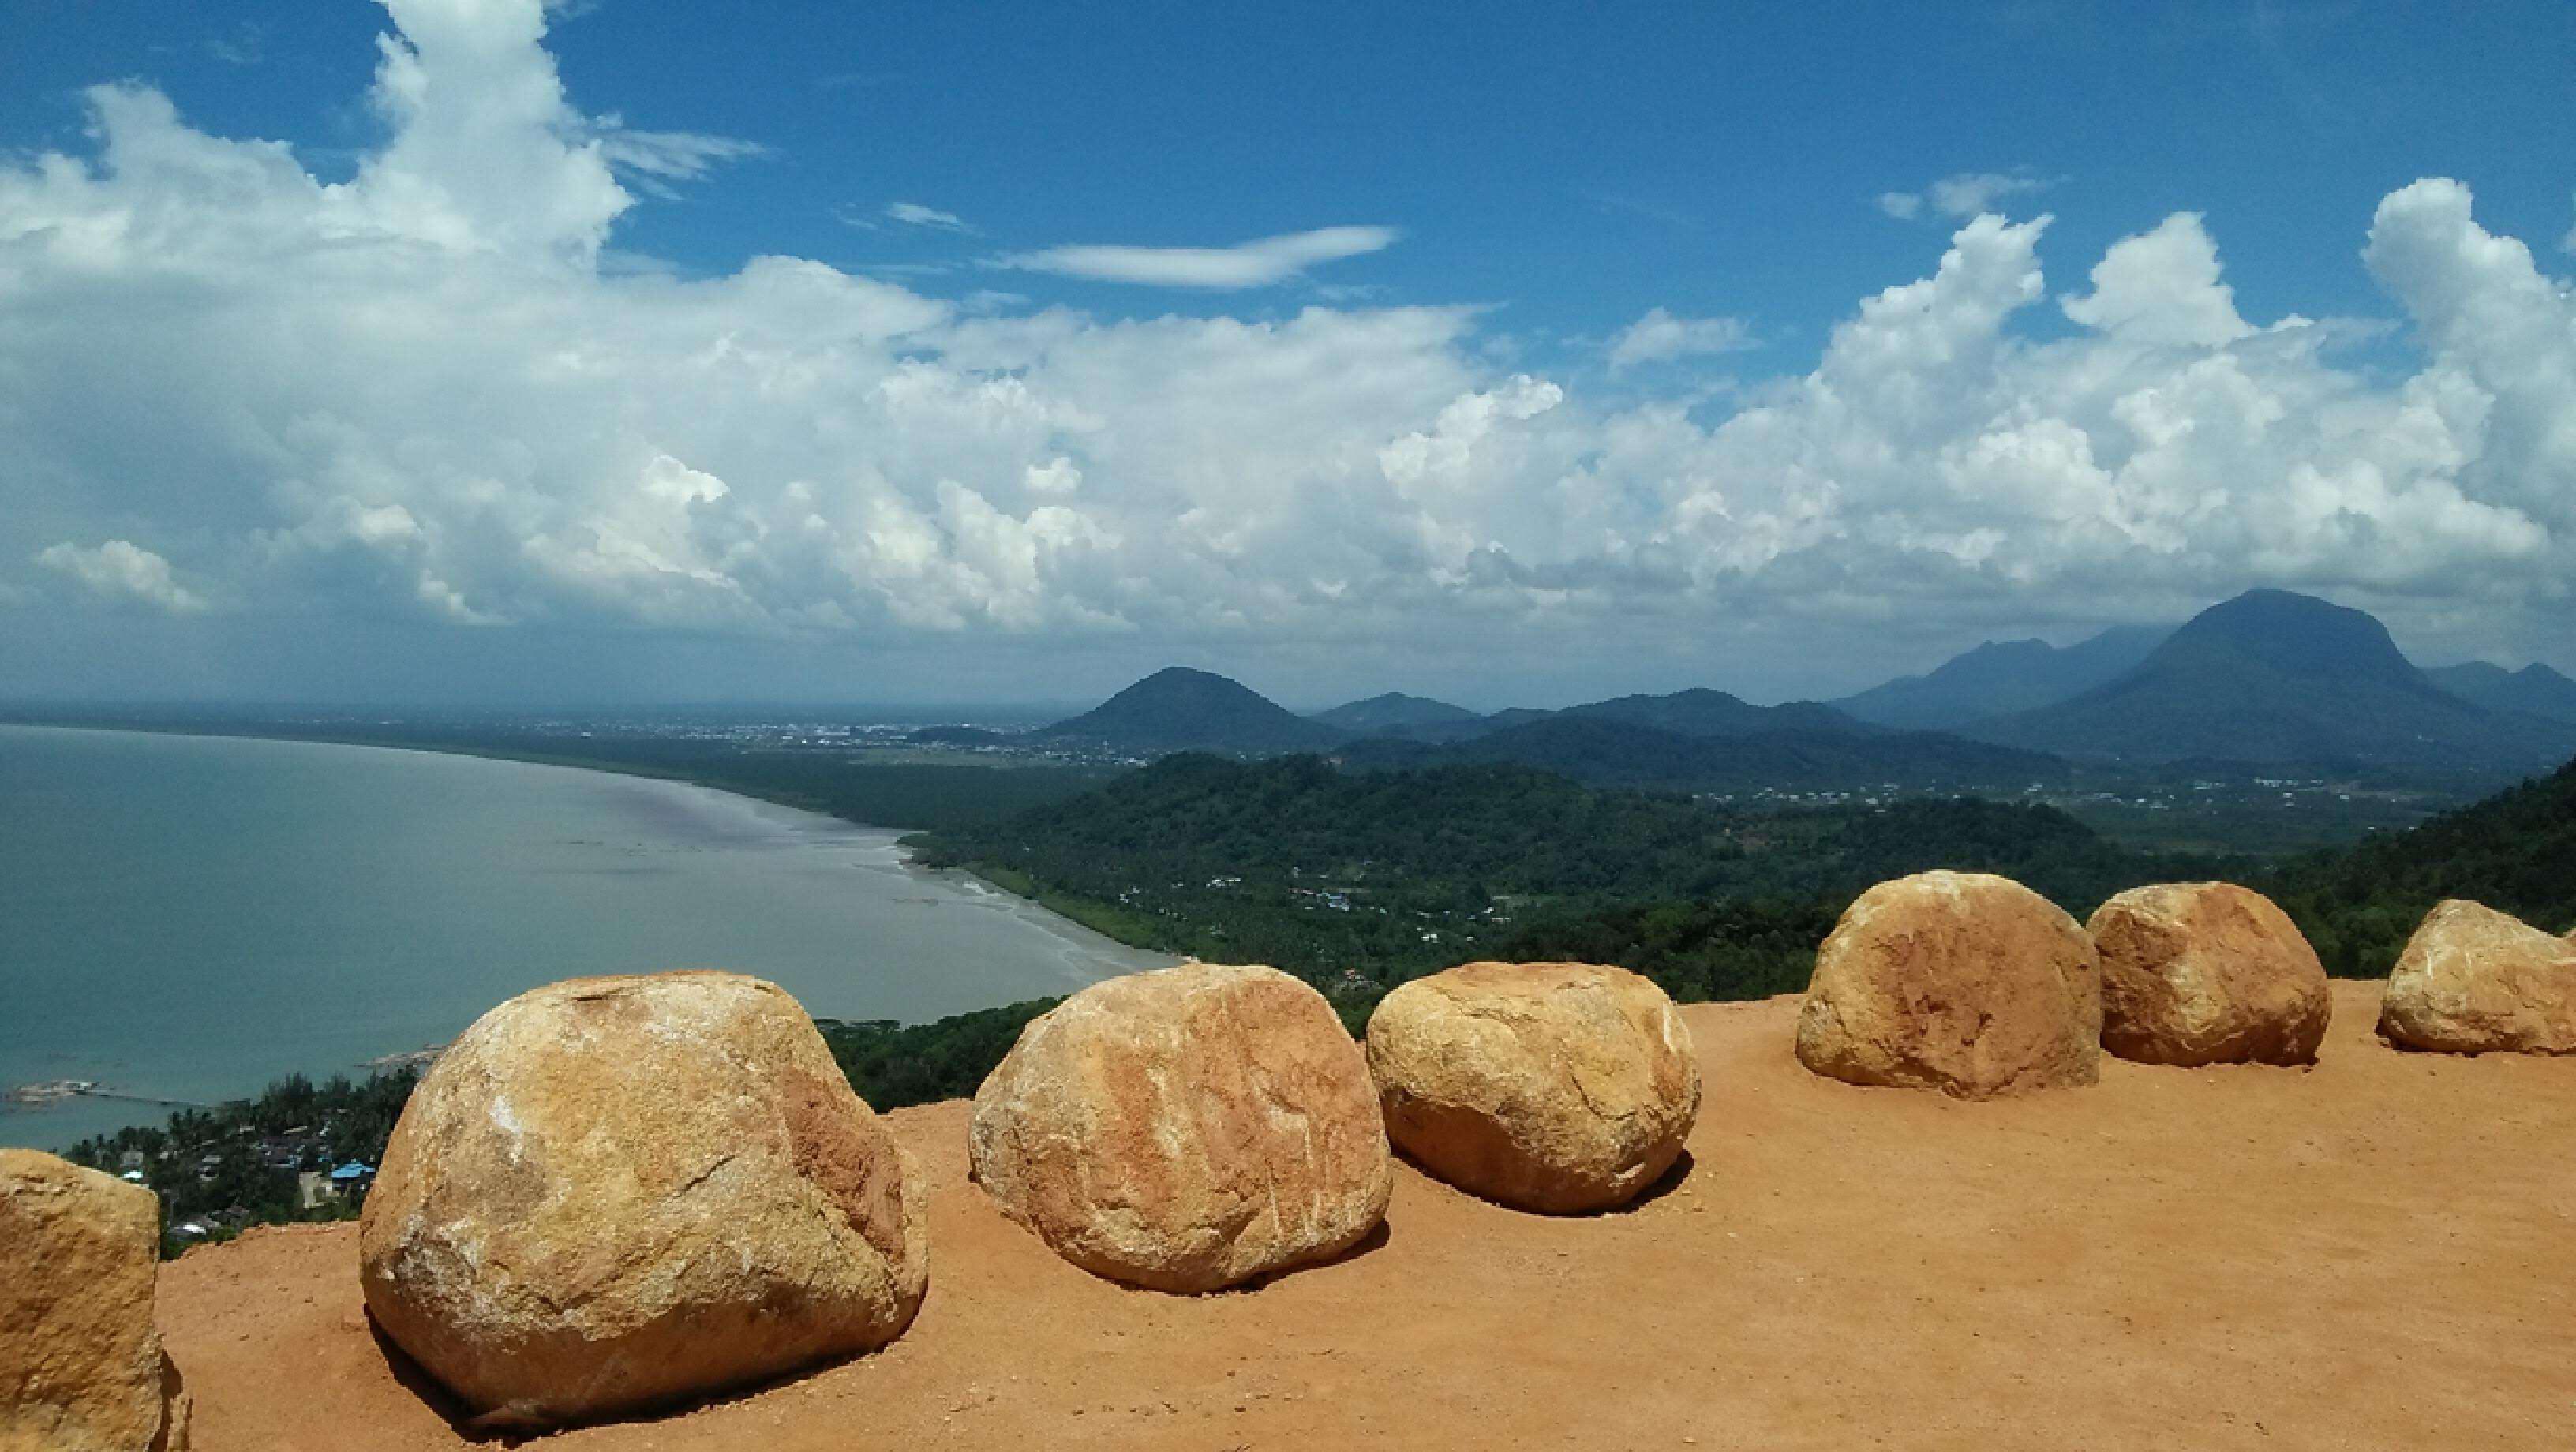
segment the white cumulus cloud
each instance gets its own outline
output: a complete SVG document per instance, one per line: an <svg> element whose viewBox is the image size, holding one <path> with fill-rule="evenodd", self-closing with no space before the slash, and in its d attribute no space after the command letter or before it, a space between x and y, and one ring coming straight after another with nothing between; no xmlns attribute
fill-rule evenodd
<svg viewBox="0 0 2576 1452"><path fill-rule="evenodd" d="M174 613L196 613L207 608L204 599L176 583L169 560L120 537L91 548L64 541L45 548L34 556L38 564L71 578L98 595L119 601L138 602Z"/></svg>
<svg viewBox="0 0 2576 1452"><path fill-rule="evenodd" d="M1313 306L1272 316L1110 318L988 294L964 305L792 256L705 277L604 263L633 195L602 129L562 93L537 0L394 0L371 99L392 130L343 180L312 175L283 144L212 135L139 83L89 92L92 142L75 152L0 156L0 444L12 491L0 518L0 587L43 620L0 635L0 686L32 681L32 642L133 627L156 605L249 657L280 632L382 628L410 645L469 636L479 661L522 641L579 640L585 660L659 641L824 642L922 654L945 679L991 651L1103 649L1376 653L1390 671L1472 658L1479 673L1666 654L1736 663L1767 630L1792 662L1922 657L1990 630L2168 618L2257 583L2312 590L2385 612L2404 638L2562 659L2576 554L2576 301L2520 241L2485 230L2460 182L2422 181L2391 194L2353 238L2418 366L2346 363L2359 323L2245 315L2203 221L2177 213L2093 257L2043 258L2050 220L1968 219L1921 275L1856 302L1806 370L1750 383L1721 409L1690 390L1592 392L1527 361L1486 312L1462 307ZM1106 249L1063 270L1185 286L1251 286L1394 240L1361 227L1213 250ZM1620 336L1630 365L1740 345L1740 325L1654 311ZM2023 321L2053 296L2072 329Z"/></svg>
<svg viewBox="0 0 2576 1452"><path fill-rule="evenodd" d="M2197 214L2177 213L2148 233L2121 240L2092 271L2093 293L2064 300L2064 314L2079 324L2141 341L2186 346L2220 346L2244 337L2252 331L2235 310L2232 290L2223 281L2216 247Z"/></svg>

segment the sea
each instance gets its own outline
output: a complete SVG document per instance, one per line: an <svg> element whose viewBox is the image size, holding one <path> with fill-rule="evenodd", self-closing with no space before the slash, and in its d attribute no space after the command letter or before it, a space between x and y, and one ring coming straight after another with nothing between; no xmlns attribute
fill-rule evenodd
<svg viewBox="0 0 2576 1452"><path fill-rule="evenodd" d="M171 1102L204 1104L248 1096L289 1073L362 1075L369 1060L446 1043L493 1005L544 982L576 976L685 968L737 969L781 984L818 1017L919 1021L1077 989L1098 979L1173 961L1123 946L965 875L912 866L890 832L666 780L449 754L258 739L0 725L0 1088L77 1078L131 1099L84 1096L32 1108L0 1104L0 1143L55 1148L125 1124L159 1122Z"/></svg>

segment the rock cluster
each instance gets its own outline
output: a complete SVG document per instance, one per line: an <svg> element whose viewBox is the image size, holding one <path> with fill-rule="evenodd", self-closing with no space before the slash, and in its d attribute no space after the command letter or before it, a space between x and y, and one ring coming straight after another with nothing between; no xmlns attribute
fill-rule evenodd
<svg viewBox="0 0 2576 1452"><path fill-rule="evenodd" d="M1032 1023L977 1093L969 1136L972 1172L1001 1209L1076 1265L1112 1279L1160 1290L1201 1293L1337 1255L1360 1242L1380 1224L1393 1182L1386 1137L1361 1051L1315 989L1272 968L1191 964L1093 984Z"/></svg>
<svg viewBox="0 0 2576 1452"><path fill-rule="evenodd" d="M489 1426L541 1426L653 1408L884 1345L911 1323L928 1282L923 1188L887 1127L852 1091L810 1018L778 987L732 973L690 972L561 982L501 1004L457 1039L416 1089L389 1143L359 1231L364 1302L378 1327ZM1380 1003L1361 1049L1317 990L1273 968L1195 964L1095 983L1031 1023L975 1096L968 1145L972 1174L1000 1209L1078 1267L1139 1287L1201 1293L1343 1254L1380 1226L1392 1188L1389 1138L1432 1175L1503 1204L1553 1214L1623 1205L1681 1157L1704 1092L1688 1029L1663 991L1635 973L1597 964L1477 962L1404 984ZM1795 1044L1808 1069L1855 1084L1928 1088L1971 1099L2094 1082L2101 1051L2161 1065L2312 1062L2332 1004L2319 958L2277 905L2230 883L2166 884L2120 893L2082 926L2029 889L1996 875L1935 871L1881 883L1856 899L1819 949ZM0 1150L0 1451L184 1452L190 1406L152 1328L158 1205L149 1193L36 1152ZM2455 1051L2576 1052L2576 946L2476 904L2439 905L2409 942L2385 993L2381 1032L2400 1045Z"/></svg>
<svg viewBox="0 0 2576 1452"><path fill-rule="evenodd" d="M2101 976L2092 939L2068 915L2025 887L1996 875L1933 871L1878 884L1851 904L1821 948L1797 1030L1797 1054L1812 1071L1855 1084L1929 1088L1970 1099L2096 1082L2102 1029Z"/></svg>
<svg viewBox="0 0 2576 1452"><path fill-rule="evenodd" d="M360 1237L364 1301L381 1330L492 1426L535 1425L598 1417L697 1396L882 1345L906 1329L928 1278L923 1190L889 1130L853 1092L810 1019L784 990L740 974L687 972L574 980L534 990L491 1011L459 1038L416 1089L394 1132L364 1214Z"/></svg>
<svg viewBox="0 0 2576 1452"><path fill-rule="evenodd" d="M2471 1053L2496 1051L2553 1054L2576 1052L2576 938L2557 938L2503 913L2467 901L2448 900L2434 907L2402 950L2388 983L2379 1028L2389 1041L2412 1048Z"/></svg>
<svg viewBox="0 0 2576 1452"><path fill-rule="evenodd" d="M154 1316L160 1237L158 1199L148 1190L34 1150L0 1148L0 1452L186 1452L192 1404L160 1342Z"/></svg>
<svg viewBox="0 0 2576 1452"><path fill-rule="evenodd" d="M1446 1182L1510 1206L1551 1213L1591 1212L1622 1204L1663 1175L1681 1153L1699 1107L1702 1083L1687 1031L1669 998L1649 980L1619 968L1584 963L1484 963L1455 968L1400 986L1382 1001L1367 1026L1366 1052L1391 1140L1423 1167Z"/></svg>
<svg viewBox="0 0 2576 1452"><path fill-rule="evenodd" d="M2098 908L2087 926L2101 961L2104 1008L2103 1047L2118 1057L2139 1062L2188 1066L2238 1062L2301 1064L2313 1062L2332 1013L2328 978L2316 954L2287 914L2259 893L2228 883L2150 885L2121 893Z"/></svg>

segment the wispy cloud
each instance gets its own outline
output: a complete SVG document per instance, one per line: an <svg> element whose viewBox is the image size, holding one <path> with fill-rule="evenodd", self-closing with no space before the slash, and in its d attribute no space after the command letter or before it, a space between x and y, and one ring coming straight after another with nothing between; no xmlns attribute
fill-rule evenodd
<svg viewBox="0 0 2576 1452"><path fill-rule="evenodd" d="M1068 245L997 258L998 266L1099 280L1155 286L1230 289L1266 286L1297 276L1312 266L1381 251L1401 238L1398 229L1381 226L1342 226L1270 237L1221 248L1155 247L1109 244Z"/></svg>
<svg viewBox="0 0 2576 1452"><path fill-rule="evenodd" d="M675 183L698 180L725 162L768 156L771 150L757 142L709 134L680 131L645 131L626 128L618 114L611 113L596 118L588 129L600 146L602 156L624 178L650 194L667 200L676 198Z"/></svg>
<svg viewBox="0 0 2576 1452"><path fill-rule="evenodd" d="M1672 361L1683 357L1748 350L1759 345L1748 324L1734 317L1690 318L1677 316L1657 306L1616 335L1609 350L1609 365L1614 373L1642 364Z"/></svg>
<svg viewBox="0 0 2576 1452"><path fill-rule="evenodd" d="M915 227L969 234L975 233L979 230L954 213L915 203L897 201L884 208L883 216L893 221Z"/></svg>
<svg viewBox="0 0 2576 1452"><path fill-rule="evenodd" d="M2005 198L2044 191L2055 184L2054 180L2019 171L2009 173L1989 172L1957 173L1935 180L1920 192L1886 192L1874 199L1881 212L1901 220L1916 220L1928 212L1953 220L1963 220L1994 210Z"/></svg>
<svg viewBox="0 0 2576 1452"><path fill-rule="evenodd" d="M229 65L247 67L259 65L265 58L266 27L255 22L243 21L221 34L204 41L206 51L215 59Z"/></svg>

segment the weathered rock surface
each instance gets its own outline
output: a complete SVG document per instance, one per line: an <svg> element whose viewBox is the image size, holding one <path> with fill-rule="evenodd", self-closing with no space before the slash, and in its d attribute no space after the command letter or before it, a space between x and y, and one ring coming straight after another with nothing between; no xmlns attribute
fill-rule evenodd
<svg viewBox="0 0 2576 1452"><path fill-rule="evenodd" d="M1702 1085L1689 1034L1666 994L1642 976L1593 963L1484 963L1464 965L1405 984L1385 997L1370 1020L1365 1049L1391 1141L1433 1174L1465 1190L1512 1206L1550 1213L1577 1213L1621 1205L1663 1175L1680 1155L1699 1108Z"/></svg>
<svg viewBox="0 0 2576 1452"><path fill-rule="evenodd" d="M1171 1292L1201 1292L1335 1256L1357 1244L1380 1223L1390 1192L1393 1168L1363 1052L1315 989L1268 967L1189 964L1107 980L1083 990L1031 1024L977 1093L969 1136L972 1171L1000 1208L1077 1266L1120 1281Z"/></svg>
<svg viewBox="0 0 2576 1452"><path fill-rule="evenodd" d="M1851 904L1821 948L1799 1022L1796 1053L1811 1071L1856 1084L1927 1088L1970 1099L2097 1082L2102 1021L2100 974L2093 942L2071 917L2025 887L1996 875L1935 871L1878 884Z"/></svg>
<svg viewBox="0 0 2576 1452"><path fill-rule="evenodd" d="M788 993L760 980L724 972L577 979L534 990L487 1013L444 1054L416 1090L392 1136L361 1226L363 1296L379 1327L491 1426L582 1420L687 1398L884 1345L910 1324L928 1279L923 1194L892 1134L850 1088L813 1023Z"/></svg>
<svg viewBox="0 0 2576 1452"><path fill-rule="evenodd" d="M191 1402L162 1346L154 1318L160 1235L158 1198L148 1190L32 1149L0 1149L0 1452L186 1452Z"/></svg>
<svg viewBox="0 0 2576 1452"><path fill-rule="evenodd" d="M2379 1030L2389 1040L2413 1048L2470 1053L2494 1051L2551 1054L2576 1053L2576 940L2556 938L2515 918L2471 902L2450 899L2437 905L2413 934L2393 969L2383 1000Z"/></svg>
<svg viewBox="0 0 2576 1452"><path fill-rule="evenodd" d="M2241 886L2212 882L2145 886L2119 894L2097 909L2087 926L2100 956L2104 1006L2103 1047L2119 1057L2137 1062L2189 1066L2239 1062L2312 1064L2332 1012L2328 978L2314 950L2288 915L2266 897Z"/></svg>

